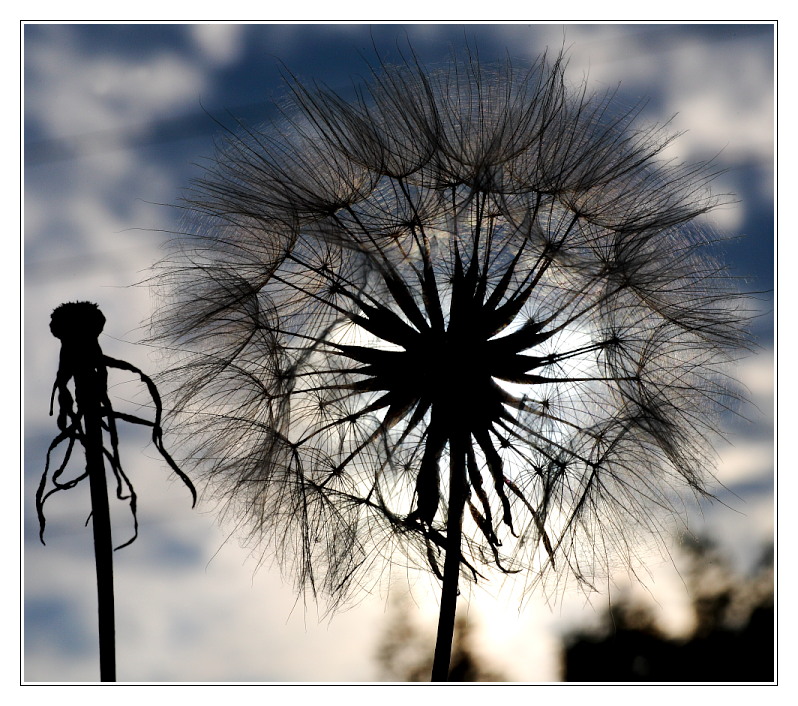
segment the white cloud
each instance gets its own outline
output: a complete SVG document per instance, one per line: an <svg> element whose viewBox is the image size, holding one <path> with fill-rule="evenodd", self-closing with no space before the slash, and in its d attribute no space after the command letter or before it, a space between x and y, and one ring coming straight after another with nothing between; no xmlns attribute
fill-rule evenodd
<svg viewBox="0 0 798 706"><path fill-rule="evenodd" d="M724 148L723 160L743 161L751 158L769 164L773 161L773 63L759 50L744 43L707 43L691 42L684 45L672 57L673 70L667 83L667 107L679 113L678 124L689 129L683 140L696 153L711 153Z"/></svg>
<svg viewBox="0 0 798 706"><path fill-rule="evenodd" d="M61 32L44 41L27 42L25 55L26 70L26 116L37 121L50 137L62 137L107 130L111 131L146 124L185 106L195 105L205 85L202 72L196 65L179 55L163 51L142 56L136 59L124 58L117 54L95 53L79 45L71 35Z"/></svg>
<svg viewBox="0 0 798 706"><path fill-rule="evenodd" d="M736 483L758 480L765 480L772 477L774 458L773 444L769 441L744 441L722 451L716 476L725 486L732 486Z"/></svg>
<svg viewBox="0 0 798 706"><path fill-rule="evenodd" d="M763 404L772 403L775 385L774 368L774 356L772 350L763 350L760 354L748 357L738 365L738 369L741 382L746 386L757 404Z"/></svg>
<svg viewBox="0 0 798 706"><path fill-rule="evenodd" d="M723 39L698 39L685 33L668 33L657 27L605 25L550 25L532 28L537 41L523 41L516 25L505 29L508 38L515 37L514 46L534 59L547 45L552 53L565 46L570 80L577 86L587 79L588 88L599 92L619 88L630 105L652 99L642 113L645 120L662 124L672 119L666 130L670 133L685 132L663 152L664 158L678 161L695 162L717 157L716 164L720 169L753 162L762 169L763 179L756 186L764 198L772 198L772 176L774 140L773 119L773 62L760 43L727 37ZM746 214L744 202L713 210L707 218L715 227L728 232L739 231ZM720 175L711 185L715 193L736 193L733 171L729 176Z"/></svg>
<svg viewBox="0 0 798 706"><path fill-rule="evenodd" d="M243 50L243 38L245 30L245 25L225 24L195 24L188 27L194 41L202 54L210 63L220 66L227 65L234 62L240 55Z"/></svg>

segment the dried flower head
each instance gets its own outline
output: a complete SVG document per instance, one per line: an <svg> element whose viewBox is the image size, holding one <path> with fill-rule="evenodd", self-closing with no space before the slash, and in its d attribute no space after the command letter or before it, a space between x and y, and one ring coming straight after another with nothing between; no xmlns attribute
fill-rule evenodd
<svg viewBox="0 0 798 706"><path fill-rule="evenodd" d="M444 556L453 556L462 579L477 579L488 565L536 579L552 571L588 582L615 556L629 557L636 535L660 531L660 518L684 489L705 495L715 421L735 396L722 367L746 339L729 278L708 253L709 239L693 219L711 209L708 165L678 165L660 156L673 137L656 128L637 128L639 109L616 113L612 97L566 86L562 56L551 62L544 56L528 71L509 64L486 67L470 56L435 71L417 65L381 66L351 102L326 89L293 84L292 105L281 124L231 131L188 200L189 226L164 264L160 280L167 298L159 313L160 333L184 353L171 369L178 423L210 485L261 548L293 570L300 586L340 604L372 572L398 561L429 567L440 577Z"/></svg>

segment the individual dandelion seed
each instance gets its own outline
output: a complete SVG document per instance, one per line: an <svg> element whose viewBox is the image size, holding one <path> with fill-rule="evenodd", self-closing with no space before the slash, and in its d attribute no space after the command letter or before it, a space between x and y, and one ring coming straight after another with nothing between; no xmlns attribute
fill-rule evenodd
<svg viewBox="0 0 798 706"><path fill-rule="evenodd" d="M566 85L562 55L521 70L510 63L486 67L470 55L429 71L415 61L379 68L351 102L328 90L292 83L292 103L280 124L230 131L185 203L187 226L158 275L164 301L155 318L159 334L182 352L166 376L175 384L175 425L193 447L188 455L252 541L294 573L299 588L327 596L334 608L393 561L428 567L443 583L433 680L447 679L459 581L480 580L491 568L527 576L532 586L544 576L574 577L588 587L617 558L632 560L635 537L658 532L684 490L706 496L718 415L736 400L735 386L724 367L746 341L745 312L723 267L712 259L710 237L693 221L713 207L710 166L669 163L660 156L673 138L658 127L638 128L639 109L617 113L611 97Z"/></svg>

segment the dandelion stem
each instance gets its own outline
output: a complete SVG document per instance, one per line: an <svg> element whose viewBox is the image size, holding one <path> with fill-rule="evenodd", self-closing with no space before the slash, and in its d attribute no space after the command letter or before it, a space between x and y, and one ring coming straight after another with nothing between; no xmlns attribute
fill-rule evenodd
<svg viewBox="0 0 798 706"><path fill-rule="evenodd" d="M91 355L82 357L76 355L73 360L76 400L84 421L86 468L89 477L97 584L100 678L102 682L116 682L114 593L113 576L113 553L107 485L103 457L103 447L101 413L101 402L105 393L104 367L101 360L94 360ZM95 342L89 342L88 349L99 348Z"/></svg>
<svg viewBox="0 0 798 706"><path fill-rule="evenodd" d="M450 479L446 550L436 644L432 672L431 681L436 682L448 681L455 621L461 553L462 526L467 487L466 478L465 447L461 439L457 439L455 434L450 440Z"/></svg>

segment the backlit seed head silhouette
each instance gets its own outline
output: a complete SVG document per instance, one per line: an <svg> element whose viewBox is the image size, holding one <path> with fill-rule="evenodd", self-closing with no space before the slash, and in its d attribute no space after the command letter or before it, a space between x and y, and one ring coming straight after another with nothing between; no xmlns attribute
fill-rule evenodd
<svg viewBox="0 0 798 706"><path fill-rule="evenodd" d="M523 573L531 584L547 574L589 582L616 559L628 559L638 537L661 532L684 490L703 496L713 465L712 439L719 416L736 398L723 367L745 341L744 316L725 270L710 255L710 238L694 220L712 208L709 166L669 162L662 154L673 138L660 128L638 127L639 109L617 112L612 95L594 95L566 84L562 56L521 70L509 63L488 67L470 56L430 71L415 63L379 67L351 101L325 89L293 83L291 102L279 124L231 130L185 204L188 226L163 264L159 281L165 296L156 324L182 355L171 368L175 417L211 489L263 550L293 572L300 586L337 604L392 564L427 567L440 577L446 552L458 554L461 579L480 580L490 568ZM462 538L451 537L452 502L463 505Z"/></svg>

